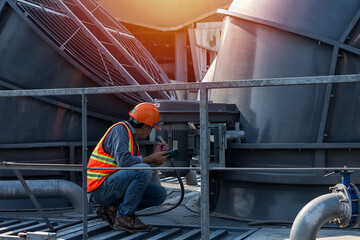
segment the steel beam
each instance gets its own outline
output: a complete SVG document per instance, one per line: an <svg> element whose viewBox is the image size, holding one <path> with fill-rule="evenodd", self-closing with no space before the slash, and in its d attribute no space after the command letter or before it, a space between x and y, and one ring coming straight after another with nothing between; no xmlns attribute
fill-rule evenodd
<svg viewBox="0 0 360 240"><path fill-rule="evenodd" d="M57 147L78 147L82 146L82 143L80 142L44 142L42 143L14 143L4 144L0 144L0 149L14 149L23 148L21 149L30 148L38 148ZM92 142L88 142L88 146L96 146L97 142L91 141Z"/></svg>
<svg viewBox="0 0 360 240"><path fill-rule="evenodd" d="M295 172L301 172L305 171L314 172L319 171L336 172L345 171L343 170L350 171L360 171L360 168L353 167L345 168L341 168L331 167L327 168L323 167L319 167L311 168L313 167L301 168L251 168L240 168L224 167L226 168L220 167L209 167L208 170L211 171L231 171L248 172L252 171L255 172L264 171L269 172L273 171L290 172L290 171Z"/></svg>
<svg viewBox="0 0 360 240"><path fill-rule="evenodd" d="M349 35L358 22L360 17L360 9L359 9L350 23L347 27L342 35L339 40L339 42L344 43L347 39Z"/></svg>
<svg viewBox="0 0 360 240"><path fill-rule="evenodd" d="M210 191L209 190L209 173L208 169L209 159L209 139L208 116L208 89L202 87L200 90L200 140L201 144L200 147L200 155L201 189L201 239L209 239L210 233L210 227L209 229L210 221L210 215L209 210L210 212L209 195Z"/></svg>
<svg viewBox="0 0 360 240"><path fill-rule="evenodd" d="M49 171L53 170L64 171L82 171L82 166L79 164L49 164L29 163L22 163L10 162L2 161L4 162L0 162L0 169L13 169L32 170L38 170Z"/></svg>
<svg viewBox="0 0 360 240"><path fill-rule="evenodd" d="M321 114L321 118L320 120L317 141L317 143L323 143L326 135L326 127L328 119L330 106L331 104L332 96L334 85L333 83L329 83L331 84L327 84L325 93L324 98L323 106ZM334 46L333 48L330 66L329 73L329 75L335 75L337 63L338 61L339 47L338 46ZM324 167L325 165L326 160L325 151L323 150L316 150L315 155L315 166L318 167Z"/></svg>
<svg viewBox="0 0 360 240"><path fill-rule="evenodd" d="M84 94L82 94L82 179L83 201L83 206L82 210L83 218L83 239L87 239L88 237L87 224L88 226L87 217L88 204L87 193L87 164L88 160L87 151L88 150L87 145L87 96Z"/></svg>

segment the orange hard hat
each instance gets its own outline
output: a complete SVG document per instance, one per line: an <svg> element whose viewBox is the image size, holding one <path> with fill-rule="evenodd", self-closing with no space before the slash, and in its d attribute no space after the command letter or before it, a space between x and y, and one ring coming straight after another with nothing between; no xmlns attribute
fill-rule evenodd
<svg viewBox="0 0 360 240"><path fill-rule="evenodd" d="M131 117L139 122L140 122L149 126L157 128L158 130L162 130L161 129L158 125L159 125L159 113L158 109L155 105L151 103L145 102L146 103L141 103L135 106L129 113L130 117Z"/></svg>

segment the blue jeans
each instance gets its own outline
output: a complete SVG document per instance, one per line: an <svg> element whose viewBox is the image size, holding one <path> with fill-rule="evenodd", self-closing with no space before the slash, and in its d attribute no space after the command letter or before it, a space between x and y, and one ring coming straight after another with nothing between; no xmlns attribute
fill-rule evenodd
<svg viewBox="0 0 360 240"><path fill-rule="evenodd" d="M165 201L166 195L166 189L158 184L150 183L152 172L149 165L144 163L139 163L130 167L147 167L150 169L128 170L120 170L108 176L98 189L92 192L91 201L97 204L118 206L117 216L120 218L128 214L132 214L136 211L153 206L159 205Z"/></svg>

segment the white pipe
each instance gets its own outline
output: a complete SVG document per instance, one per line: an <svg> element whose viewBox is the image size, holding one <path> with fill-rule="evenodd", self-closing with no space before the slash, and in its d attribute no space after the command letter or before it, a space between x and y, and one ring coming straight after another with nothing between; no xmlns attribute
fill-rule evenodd
<svg viewBox="0 0 360 240"><path fill-rule="evenodd" d="M344 222L348 222L351 217L351 204L349 204L349 200L344 193L340 191L335 193L326 194L316 198L307 204L298 214L292 226L290 236L290 240L315 240L318 232L323 225L327 222L332 219L336 219L339 223Z"/></svg>

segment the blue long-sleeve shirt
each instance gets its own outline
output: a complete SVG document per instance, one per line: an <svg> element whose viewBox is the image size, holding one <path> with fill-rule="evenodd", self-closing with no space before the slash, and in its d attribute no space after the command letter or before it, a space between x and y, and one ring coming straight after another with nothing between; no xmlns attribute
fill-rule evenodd
<svg viewBox="0 0 360 240"><path fill-rule="evenodd" d="M112 128L104 140L103 144L103 148L105 152L113 156L120 168L121 167L128 167L138 163L141 163L143 158L142 156L135 156L130 153L128 149L129 141L128 133L124 125L120 124ZM133 136L134 146L134 152L136 152L137 135L135 129L126 121L124 121L130 129ZM87 193L88 201L90 201L93 192Z"/></svg>
<svg viewBox="0 0 360 240"><path fill-rule="evenodd" d="M135 156L130 153L128 149L129 143L129 139L127 131L124 125L120 124L112 128L104 140L103 144L103 148L105 152L113 156L120 168L121 167L128 167L138 163L141 163L143 158L142 156ZM133 140L134 142L133 146L134 148L134 152L136 152L137 135L135 129L129 123L125 121L131 132L133 136Z"/></svg>

